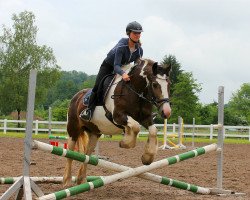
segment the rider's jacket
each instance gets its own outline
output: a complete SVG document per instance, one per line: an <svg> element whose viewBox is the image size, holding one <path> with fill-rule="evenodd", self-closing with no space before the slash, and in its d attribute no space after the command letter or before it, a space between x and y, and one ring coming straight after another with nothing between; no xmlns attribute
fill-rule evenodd
<svg viewBox="0 0 250 200"><path fill-rule="evenodd" d="M132 53L130 50L128 44L129 38L123 38L110 50L105 59L106 62L111 65L114 66L114 72L121 75L125 72L121 69L122 64L123 65L125 65L135 61L143 56L143 50L139 44L138 43L135 45L135 49Z"/></svg>

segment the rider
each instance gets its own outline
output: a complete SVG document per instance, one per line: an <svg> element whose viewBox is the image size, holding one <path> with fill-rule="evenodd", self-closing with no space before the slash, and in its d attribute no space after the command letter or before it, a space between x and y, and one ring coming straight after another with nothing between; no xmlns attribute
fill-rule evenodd
<svg viewBox="0 0 250 200"><path fill-rule="evenodd" d="M126 33L128 36L128 38L122 38L109 52L101 65L97 76L96 81L94 86L89 100L89 104L87 108L81 112L80 117L81 119L90 121L94 110L96 106L97 97L97 93L98 87L103 77L107 75L112 73L113 71L117 74L121 75L124 81L129 81L130 79L129 75L121 69L121 66L134 62L139 58L141 58L143 54L143 50L141 47L140 38L141 32L143 32L142 26L138 22L134 21L127 25L126 29Z"/></svg>

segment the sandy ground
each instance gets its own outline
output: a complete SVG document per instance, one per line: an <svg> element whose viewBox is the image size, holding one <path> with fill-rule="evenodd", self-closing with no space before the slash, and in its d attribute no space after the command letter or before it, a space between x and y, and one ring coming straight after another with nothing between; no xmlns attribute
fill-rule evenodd
<svg viewBox="0 0 250 200"><path fill-rule="evenodd" d="M186 191L140 179L135 177L113 183L103 187L75 196L67 199L81 199L92 200L97 199L108 200L126 200L130 199L137 200L167 199L176 200L198 200L202 199L219 200L245 200L250 199L250 145L238 145L226 144L224 151L224 173L223 188L247 194L244 196L226 196L222 197L207 195L199 195ZM216 153L214 152L159 169L152 171L152 173L177 179L201 186L206 187L212 187L216 186ZM0 138L0 177L17 176L21 176L23 169L23 139ZM119 148L118 142L100 142L100 154L109 157L111 161L132 167L141 166L140 158L143 151L144 142L138 142L134 149L128 150ZM64 171L65 158L46 153L39 150L33 150L31 160L36 164L31 166L30 176L62 176ZM38 184L45 194L51 193L63 189L62 184ZM88 171L88 175L111 175L113 172L104 168L89 166ZM156 160L158 160L181 153L185 152L185 150L159 150ZM0 185L0 194L6 191L11 185ZM73 175L75 175L80 164L74 161ZM203 146L208 144L197 144L197 146ZM49 140L43 140L43 142L49 142Z"/></svg>

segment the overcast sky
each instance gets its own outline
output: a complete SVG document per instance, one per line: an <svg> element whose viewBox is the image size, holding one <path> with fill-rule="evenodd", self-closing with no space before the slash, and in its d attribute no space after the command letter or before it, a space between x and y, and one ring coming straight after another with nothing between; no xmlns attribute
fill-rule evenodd
<svg viewBox="0 0 250 200"><path fill-rule="evenodd" d="M107 53L120 38L126 37L125 30L127 24L135 20L142 24L144 31L141 36L144 52L144 57L160 62L165 55L171 54L176 56L184 71L192 72L197 82L202 84L202 91L199 95L201 103L211 103L217 100L218 86L225 86L225 104L230 99L232 92L236 92L243 83L250 83L250 1L246 0L135 0L131 1L117 0L35 0L0 0L0 24L6 24L9 28L12 24L11 18L13 13L18 14L25 10L34 12L36 19L36 24L39 29L37 40L39 45L46 45L52 48L59 64L63 70L69 71L73 70L82 71L88 74L97 74L99 67Z"/></svg>

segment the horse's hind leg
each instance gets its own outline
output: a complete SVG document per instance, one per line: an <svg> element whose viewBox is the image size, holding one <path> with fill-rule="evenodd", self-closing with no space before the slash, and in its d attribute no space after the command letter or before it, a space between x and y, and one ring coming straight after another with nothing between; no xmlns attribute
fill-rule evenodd
<svg viewBox="0 0 250 200"><path fill-rule="evenodd" d="M157 132L157 127L156 129L155 125L150 125L148 129L149 130L149 134L147 142L144 149L144 152L141 158L142 162L144 165L148 165L152 163L156 154L158 149Z"/></svg>
<svg viewBox="0 0 250 200"><path fill-rule="evenodd" d="M69 158L67 158L66 166L65 169L63 179L63 186L65 187L71 185L71 181L72 177L71 172L72 162L73 160ZM75 147L76 141L72 140L72 139L73 138L69 137L68 142L68 149L73 151Z"/></svg>
<svg viewBox="0 0 250 200"><path fill-rule="evenodd" d="M87 155L91 155L91 154L94 150L96 146L98 140L100 136L100 135L95 134L91 133L84 132L84 135L80 135L83 136L79 138L79 147L80 145L79 152L82 153L83 153ZM86 182L86 176L87 164L83 163L80 168L78 172L77 179L77 184L82 184L80 183Z"/></svg>

